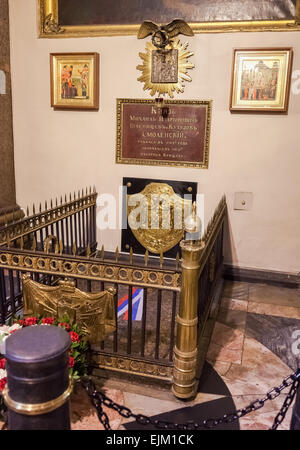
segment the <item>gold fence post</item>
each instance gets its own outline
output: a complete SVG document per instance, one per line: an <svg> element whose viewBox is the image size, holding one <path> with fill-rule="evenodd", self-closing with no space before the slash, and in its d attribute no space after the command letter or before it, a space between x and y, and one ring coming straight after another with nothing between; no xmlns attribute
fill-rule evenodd
<svg viewBox="0 0 300 450"><path fill-rule="evenodd" d="M202 252L205 246L204 242L200 241L189 241L183 240L180 244L182 251L182 283L179 306L179 312L176 318L177 328L176 341L173 354L174 366L172 392L176 397L184 399L192 398L196 393L197 386L196 377L197 351L197 337L198 317L197 313L198 297L198 285L200 262Z"/></svg>

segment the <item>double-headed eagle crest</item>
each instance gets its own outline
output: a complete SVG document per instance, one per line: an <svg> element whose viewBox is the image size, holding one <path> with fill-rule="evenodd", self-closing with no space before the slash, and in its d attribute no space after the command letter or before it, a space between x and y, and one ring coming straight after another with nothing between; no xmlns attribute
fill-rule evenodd
<svg viewBox="0 0 300 450"><path fill-rule="evenodd" d="M151 21L144 21L141 26L138 32L138 39L143 39L148 36L152 34L152 41L153 45L159 49L164 49L170 43L172 38L176 37L177 35L181 34L189 36L193 36L194 34L192 30L188 24L184 21L180 19L175 19L168 24L159 26Z"/></svg>

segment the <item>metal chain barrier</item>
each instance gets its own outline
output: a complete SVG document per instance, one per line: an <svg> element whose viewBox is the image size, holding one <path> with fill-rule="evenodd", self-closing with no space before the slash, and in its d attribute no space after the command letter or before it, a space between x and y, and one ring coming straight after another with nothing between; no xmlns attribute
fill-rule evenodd
<svg viewBox="0 0 300 450"><path fill-rule="evenodd" d="M273 430L276 430L278 426L282 423L291 404L292 404L296 394L299 387L300 382L299 375L299 371L298 373L298 379L296 379L292 385L288 394L285 400L284 401L282 406L275 418L272 427L269 429Z"/></svg>
<svg viewBox="0 0 300 450"><path fill-rule="evenodd" d="M106 430L111 430L107 414L103 410L103 405L118 412L120 416L127 418L133 418L138 423L142 425L152 425L159 429L170 430L195 430L203 428L210 429L221 424L227 424L237 420L246 415L263 407L266 401L273 400L281 394L281 391L291 386L289 392L286 397L280 410L276 416L273 424L270 430L275 430L283 421L289 408L293 401L300 383L300 368L282 380L281 386L273 388L266 393L265 397L256 400L252 402L246 407L224 415L219 418L210 418L206 419L201 422L190 421L182 424L154 419L142 414L134 414L130 409L115 402L101 392L97 391L95 385L90 378L83 379L82 383L88 394L97 412L100 421Z"/></svg>

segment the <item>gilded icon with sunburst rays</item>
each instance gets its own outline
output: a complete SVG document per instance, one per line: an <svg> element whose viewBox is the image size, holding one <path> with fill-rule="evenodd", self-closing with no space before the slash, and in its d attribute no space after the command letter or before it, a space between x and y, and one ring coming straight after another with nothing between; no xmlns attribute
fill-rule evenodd
<svg viewBox="0 0 300 450"><path fill-rule="evenodd" d="M160 95L169 95L170 99L174 97L174 90L178 93L182 93L185 87L184 82L193 80L187 72L190 69L194 68L194 64L188 61L193 54L193 52L187 51L188 43L181 43L178 38L173 40L169 42L167 46L162 49L158 49L152 42L147 42L146 47L146 53L138 53L144 63L137 66L137 69L141 71L142 73L138 80L144 83L143 90L150 90L150 95L154 97L157 92Z"/></svg>

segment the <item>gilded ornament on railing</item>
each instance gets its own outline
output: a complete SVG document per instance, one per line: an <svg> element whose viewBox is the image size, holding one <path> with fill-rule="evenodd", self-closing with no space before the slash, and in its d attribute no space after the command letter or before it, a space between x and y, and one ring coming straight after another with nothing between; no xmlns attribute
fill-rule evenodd
<svg viewBox="0 0 300 450"><path fill-rule="evenodd" d="M78 279L85 279L101 281L106 281L134 286L149 287L175 291L180 290L181 282L181 275L176 271L180 270L179 263L179 259L176 269L161 269L149 268L145 269L140 266L133 268L131 262L127 265L117 263L113 260L109 262L103 262L103 259L94 258L84 259L83 257L66 255L47 254L40 252L36 254L26 249L26 255L18 249L11 249L8 251L0 248L0 268L18 270L16 269L26 270L26 272L37 272L58 277L72 277Z"/></svg>
<svg viewBox="0 0 300 450"><path fill-rule="evenodd" d="M128 223L134 236L144 248L153 253L158 254L164 253L174 247L184 236L184 223L185 211L191 210L192 206L192 201L183 199L175 193L172 187L165 183L149 183L141 192L127 196L127 211Z"/></svg>
<svg viewBox="0 0 300 450"><path fill-rule="evenodd" d="M24 312L24 316L33 315L37 316L44 315L50 315L59 318L66 316L69 318L71 323L76 323L82 328L91 344L96 344L103 340L109 334L113 333L116 328L114 301L116 290L112 288L96 293L89 293L83 292L76 288L74 283L67 280L58 282L58 286L47 286L31 280L29 273L22 276L23 284Z"/></svg>
<svg viewBox="0 0 300 450"><path fill-rule="evenodd" d="M106 370L108 370L130 374L162 380L169 382L173 381L172 380L173 367L169 365L164 364L164 362L157 363L144 360L132 359L129 357L119 355L117 356L107 355L99 353L93 352L92 356L92 360L93 366L95 365Z"/></svg>
<svg viewBox="0 0 300 450"><path fill-rule="evenodd" d="M44 251L45 253L49 253L51 242L53 242L54 240L55 249L58 250L58 240L57 236L53 235L50 235L45 239L44 244ZM55 251L55 253L58 253L58 251Z"/></svg>

